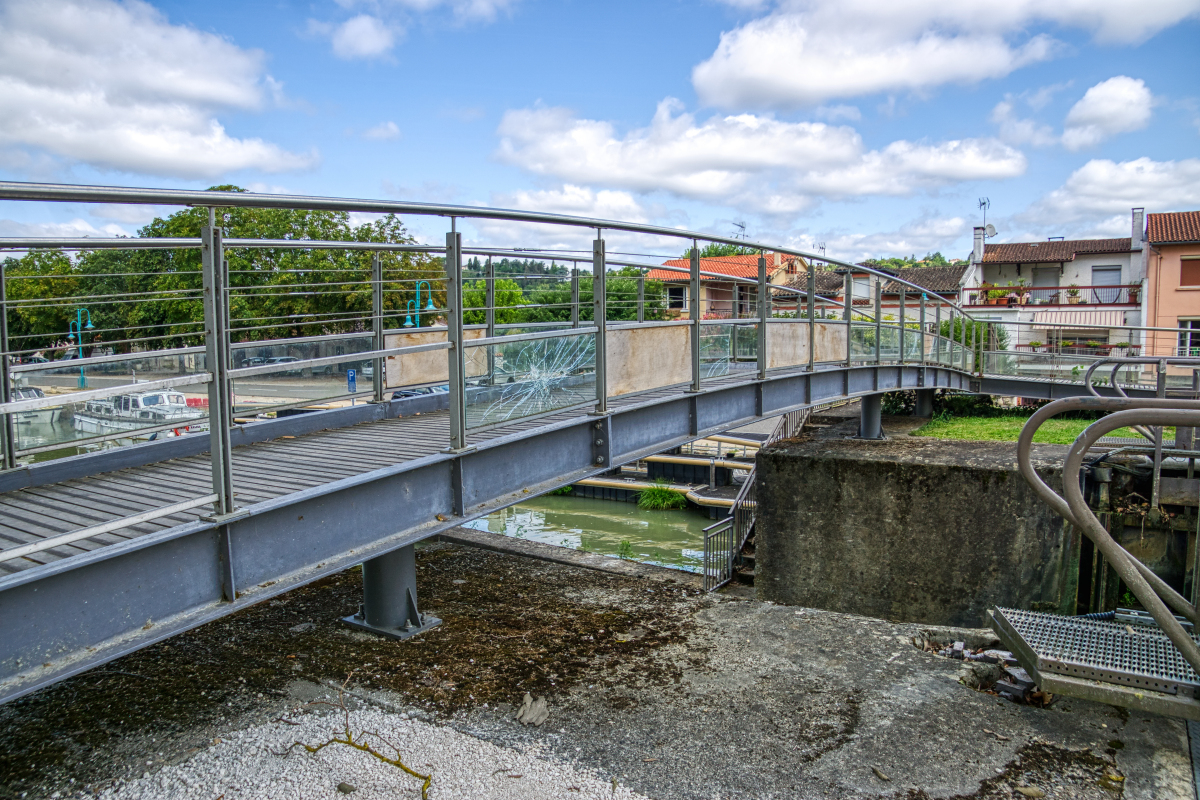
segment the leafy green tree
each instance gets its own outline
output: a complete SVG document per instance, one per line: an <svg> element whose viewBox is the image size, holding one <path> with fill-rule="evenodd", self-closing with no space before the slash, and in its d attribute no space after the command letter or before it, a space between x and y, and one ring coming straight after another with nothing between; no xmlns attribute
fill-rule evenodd
<svg viewBox="0 0 1200 800"><path fill-rule="evenodd" d="M701 247L700 252L700 258L714 258L726 256L745 255L756 254L760 251L756 249L727 243L709 243ZM680 258L686 259L690 259L693 248L687 248Z"/></svg>
<svg viewBox="0 0 1200 800"><path fill-rule="evenodd" d="M510 324L527 322L526 300L521 288L515 281L507 279L497 279L495 283L495 323L500 324ZM472 283L464 282L463 292L464 324L484 324L486 320L486 280L479 280ZM466 309L480 309L472 311Z"/></svg>

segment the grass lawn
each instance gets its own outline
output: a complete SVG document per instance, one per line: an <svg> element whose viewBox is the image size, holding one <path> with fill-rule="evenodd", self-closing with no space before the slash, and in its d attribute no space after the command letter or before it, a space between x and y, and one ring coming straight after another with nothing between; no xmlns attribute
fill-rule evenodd
<svg viewBox="0 0 1200 800"><path fill-rule="evenodd" d="M972 440L1016 441L1027 419L1023 417L955 417L947 421L933 420L915 431L910 435L949 439ZM1034 439L1037 443L1071 444L1091 422L1087 420L1065 419L1051 419L1042 425ZM1106 435L1117 437L1140 437L1137 433L1128 428L1120 428ZM1163 440L1170 441L1174 438L1174 428L1165 428Z"/></svg>

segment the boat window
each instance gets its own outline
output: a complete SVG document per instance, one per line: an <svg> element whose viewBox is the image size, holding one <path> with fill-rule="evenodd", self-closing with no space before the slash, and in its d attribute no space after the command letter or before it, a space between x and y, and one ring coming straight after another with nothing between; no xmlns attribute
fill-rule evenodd
<svg viewBox="0 0 1200 800"><path fill-rule="evenodd" d="M178 394L174 394L169 396L169 402L173 404L182 405L186 405L186 401L183 395Z"/></svg>
<svg viewBox="0 0 1200 800"><path fill-rule="evenodd" d="M149 395L141 398L141 406L146 407L158 405L164 402L161 395Z"/></svg>
<svg viewBox="0 0 1200 800"><path fill-rule="evenodd" d="M130 410L130 398L127 396L123 396L120 398L121 402L121 410L127 411Z"/></svg>
<svg viewBox="0 0 1200 800"><path fill-rule="evenodd" d="M139 418L148 419L152 417L152 412L148 411L140 411L139 414Z"/></svg>

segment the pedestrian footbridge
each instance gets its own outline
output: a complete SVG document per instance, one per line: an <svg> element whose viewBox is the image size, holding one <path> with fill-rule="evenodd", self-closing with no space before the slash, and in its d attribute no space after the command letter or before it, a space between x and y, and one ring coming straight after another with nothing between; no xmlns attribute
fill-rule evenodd
<svg viewBox="0 0 1200 800"><path fill-rule="evenodd" d="M1102 387L1091 386L1094 357L999 350L994 326L909 283L897 309L882 308L878 281L900 279L803 251L636 224L471 207L255 194L0 183L0 200L29 203L123 203L181 207L196 236L0 240L0 248L27 255L0 268L2 466L0 484L0 701L13 699L83 670L356 564L364 564L364 611L349 623L402 638L437 622L419 614L411 545L506 505L732 427L843 398L865 397L862 434L877 437L880 394L914 388L925 403L935 388L1052 399L1092 394L1164 398L1175 380L1190 383L1192 375L1145 359L1117 363ZM234 236L263 208L300 213L372 213L448 217L444 246L407 241ZM464 228L480 221L532 225L590 236L589 250L518 250L463 244ZM687 289L682 304L644 274L663 257L609 250L636 237L667 252L692 251L677 271ZM759 252L757 277L733 277L701 268L700 247L715 241ZM796 279L773 284L767 262L775 253L794 260ZM818 270L842 270L843 292L820 294L814 287ZM496 271L519 259L563 266L550 272ZM855 291L850 269L876 280L874 293ZM734 286L727 296L703 288L719 280ZM65 324L52 331L43 323L57 314Z"/></svg>

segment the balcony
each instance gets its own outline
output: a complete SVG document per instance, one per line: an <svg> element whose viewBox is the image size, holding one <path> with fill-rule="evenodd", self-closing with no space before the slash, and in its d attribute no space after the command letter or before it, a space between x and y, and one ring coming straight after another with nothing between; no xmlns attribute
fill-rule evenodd
<svg viewBox="0 0 1200 800"><path fill-rule="evenodd" d="M1050 287L994 286L967 290L967 306L1057 306L1080 305L1094 306L1137 305L1140 300L1141 285L1111 285L1107 286L1068 286Z"/></svg>

